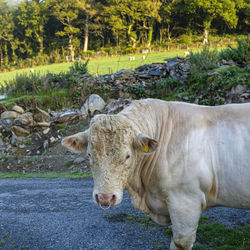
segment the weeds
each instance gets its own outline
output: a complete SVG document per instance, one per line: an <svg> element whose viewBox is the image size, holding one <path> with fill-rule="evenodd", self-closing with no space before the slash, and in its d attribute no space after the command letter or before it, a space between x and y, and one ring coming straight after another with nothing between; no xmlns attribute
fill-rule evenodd
<svg viewBox="0 0 250 250"><path fill-rule="evenodd" d="M167 96L169 96L176 92L181 90L180 87L180 81L174 80L174 79L170 77L168 78L163 78L158 81L154 86L150 86L153 88L151 92L151 96L154 97L156 97L162 99Z"/></svg>
<svg viewBox="0 0 250 250"><path fill-rule="evenodd" d="M246 37L248 38L237 39L237 47L232 47L230 44L227 49L221 51L220 56L219 54L220 60L224 59L225 60L232 60L236 62L241 63L248 64L248 63L250 59L250 36Z"/></svg>
<svg viewBox="0 0 250 250"><path fill-rule="evenodd" d="M204 47L204 49L200 52L195 53L191 52L190 55L190 71L191 75L194 74L206 71L208 71L217 67L217 62L219 61L218 52L216 49L211 49L208 47Z"/></svg>
<svg viewBox="0 0 250 250"><path fill-rule="evenodd" d="M127 87L125 91L126 91L135 95L136 95L137 98L141 98L146 97L146 92L144 87L139 85L133 84L131 86Z"/></svg>
<svg viewBox="0 0 250 250"><path fill-rule="evenodd" d="M85 61L87 62L80 62L82 61L77 62L73 62L75 63L70 67L70 73L77 73L84 74L88 73L87 67L89 60Z"/></svg>
<svg viewBox="0 0 250 250"><path fill-rule="evenodd" d="M157 226L157 224L151 220L151 218L147 216L142 217L134 215L135 214L127 214L126 221L126 223L137 223L141 226L149 227L156 226Z"/></svg>
<svg viewBox="0 0 250 250"><path fill-rule="evenodd" d="M8 95L11 96L23 94L28 93L39 93L42 86L43 80L39 73L23 73L21 74L17 74L15 78L15 79L5 83L5 91L9 92ZM3 90L0 91L4 92Z"/></svg>
<svg viewBox="0 0 250 250"><path fill-rule="evenodd" d="M23 143L27 145L31 145L32 143L32 138L30 137L25 138L23 139Z"/></svg>
<svg viewBox="0 0 250 250"><path fill-rule="evenodd" d="M67 168L71 166L74 162L74 160L72 159L70 160L69 160L63 164L65 168L66 166Z"/></svg>

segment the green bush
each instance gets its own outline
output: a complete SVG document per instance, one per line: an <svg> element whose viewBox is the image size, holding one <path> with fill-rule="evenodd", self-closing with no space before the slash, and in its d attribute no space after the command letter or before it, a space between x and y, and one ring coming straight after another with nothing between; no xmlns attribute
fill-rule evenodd
<svg viewBox="0 0 250 250"><path fill-rule="evenodd" d="M11 93L10 91L9 96L17 95L21 94L30 93L39 93L42 87L43 83L43 79L40 75L39 73L23 73L21 74L17 74L15 78L7 83L6 82L5 88L8 92L9 89L11 89Z"/></svg>
<svg viewBox="0 0 250 250"><path fill-rule="evenodd" d="M249 69L244 67L230 66L232 67L220 68L216 69L211 75L206 72L200 72L195 75L191 75L188 81L188 89L185 90L183 95L187 96L189 102L197 102L198 104L209 105L219 105L224 104L225 100L227 97L227 92L234 86L238 85L238 84L250 86L249 77Z"/></svg>
<svg viewBox="0 0 250 250"><path fill-rule="evenodd" d="M85 61L87 62L78 61L80 62L74 62L72 66L70 68L70 73L74 74L75 73L86 74L88 72L87 67L89 60Z"/></svg>
<svg viewBox="0 0 250 250"><path fill-rule="evenodd" d="M84 57L94 57L95 53L95 51L91 50L86 51L88 52L83 52L82 55Z"/></svg>
<svg viewBox="0 0 250 250"><path fill-rule="evenodd" d="M217 50L215 49L210 49L208 46L204 47L202 51L196 53L190 52L190 72L191 74L195 74L198 72L202 72L210 70L216 68L219 60L219 55Z"/></svg>
<svg viewBox="0 0 250 250"><path fill-rule="evenodd" d="M227 49L221 51L219 55L220 60L224 59L225 60L232 60L239 63L243 63L248 64L250 57L250 37L246 37L248 38L237 39L237 43L238 43L236 47L232 47L230 44Z"/></svg>
<svg viewBox="0 0 250 250"><path fill-rule="evenodd" d="M132 84L132 85L126 88L125 91L126 92L132 93L132 94L136 95L137 98L142 98L146 97L146 95L145 88L142 86L136 84Z"/></svg>
<svg viewBox="0 0 250 250"><path fill-rule="evenodd" d="M182 44L186 45L190 45L192 41L191 36L186 34L183 34L179 36L178 39L179 43Z"/></svg>
<svg viewBox="0 0 250 250"><path fill-rule="evenodd" d="M171 95L180 91L179 87L180 85L180 81L174 80L173 78L169 77L167 78L163 78L158 81L155 85L151 86L153 88L151 92L151 97L156 98L158 98L163 99L163 98Z"/></svg>

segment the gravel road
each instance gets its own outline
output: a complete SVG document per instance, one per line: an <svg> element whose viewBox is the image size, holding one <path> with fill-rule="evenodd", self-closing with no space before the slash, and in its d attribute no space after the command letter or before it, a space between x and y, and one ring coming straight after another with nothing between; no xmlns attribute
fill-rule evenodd
<svg viewBox="0 0 250 250"><path fill-rule="evenodd" d="M0 249L25 249L40 250L55 249L59 250L70 249L76 250L87 249L100 249L104 250L119 249L168 249L170 239L163 234L166 228L157 226L149 227L128 219L133 214L143 218L145 215L134 209L129 197L126 193L122 204L106 211L101 210L92 200L92 189L93 183L92 179L0 179ZM250 211L225 208L214 208L205 213L212 219L232 227L242 223L250 223Z"/></svg>

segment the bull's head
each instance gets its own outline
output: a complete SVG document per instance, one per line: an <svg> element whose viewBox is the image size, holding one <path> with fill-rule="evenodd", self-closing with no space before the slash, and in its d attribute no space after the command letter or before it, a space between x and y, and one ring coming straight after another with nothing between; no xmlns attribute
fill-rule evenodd
<svg viewBox="0 0 250 250"><path fill-rule="evenodd" d="M157 147L157 141L142 133L123 117L116 115L97 115L92 119L89 130L64 138L61 144L74 152L78 152L79 153L87 151L94 180L94 185L93 198L103 209L103 205L108 207L119 204L122 200L123 195L123 191L126 186L128 179L133 173L135 168L143 154L149 154L155 151Z"/></svg>

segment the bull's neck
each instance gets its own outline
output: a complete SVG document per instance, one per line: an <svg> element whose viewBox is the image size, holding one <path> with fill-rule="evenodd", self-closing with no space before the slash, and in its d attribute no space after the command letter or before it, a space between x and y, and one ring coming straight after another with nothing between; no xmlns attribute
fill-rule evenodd
<svg viewBox="0 0 250 250"><path fill-rule="evenodd" d="M162 109L158 106L160 106L157 102L155 103L150 102L145 100L146 101L135 101L133 105L122 112L119 115L126 117L127 120L131 122L132 126L138 131L147 135L155 139L159 139L157 137L157 132L161 123L162 119L162 113L158 110Z"/></svg>
<svg viewBox="0 0 250 250"><path fill-rule="evenodd" d="M135 130L139 131L158 141L159 145L157 151L149 155L147 155L140 153L136 156L136 160L134 163L134 171L131 175L128 181L127 185L127 189L131 196L132 196L133 202L137 208L147 213L151 213L150 212L145 202L146 187L147 187L152 175L156 169L159 156L161 149L162 141L165 140L167 123L168 111L168 106L166 102L144 103L141 106L140 100L136 105L127 111L121 113L121 115L126 117L133 125Z"/></svg>

